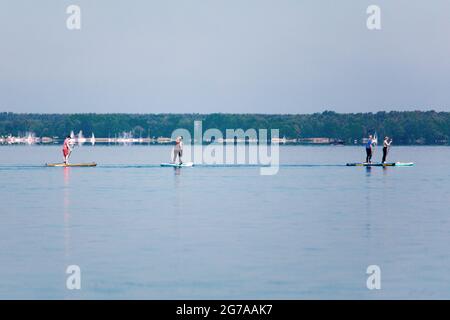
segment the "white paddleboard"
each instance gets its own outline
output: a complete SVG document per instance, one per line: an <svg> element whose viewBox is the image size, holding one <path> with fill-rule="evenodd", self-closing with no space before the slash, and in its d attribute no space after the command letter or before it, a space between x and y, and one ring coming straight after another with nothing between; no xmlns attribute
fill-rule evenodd
<svg viewBox="0 0 450 320"><path fill-rule="evenodd" d="M186 162L181 164L177 163L160 163L161 167L192 167L194 165L193 162Z"/></svg>
<svg viewBox="0 0 450 320"><path fill-rule="evenodd" d="M413 162L405 163L397 162L396 161L395 166L414 166L414 163Z"/></svg>
<svg viewBox="0 0 450 320"><path fill-rule="evenodd" d="M394 163L348 163L345 165L350 166L363 166L367 167L378 166L382 167L391 166L412 166L415 164L411 162L407 163L396 162Z"/></svg>

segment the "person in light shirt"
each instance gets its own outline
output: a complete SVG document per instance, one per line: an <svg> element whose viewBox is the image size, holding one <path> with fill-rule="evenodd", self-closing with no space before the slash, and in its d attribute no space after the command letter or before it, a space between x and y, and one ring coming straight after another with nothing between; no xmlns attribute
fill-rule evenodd
<svg viewBox="0 0 450 320"><path fill-rule="evenodd" d="M388 152L392 142L392 141L393 140L388 138L390 137L386 136L383 142L383 152L382 163L385 163Z"/></svg>
<svg viewBox="0 0 450 320"><path fill-rule="evenodd" d="M183 162L182 161L183 145L183 141L182 143L183 137L179 136L176 138L174 152L173 163L176 163L177 156L178 157L180 166Z"/></svg>

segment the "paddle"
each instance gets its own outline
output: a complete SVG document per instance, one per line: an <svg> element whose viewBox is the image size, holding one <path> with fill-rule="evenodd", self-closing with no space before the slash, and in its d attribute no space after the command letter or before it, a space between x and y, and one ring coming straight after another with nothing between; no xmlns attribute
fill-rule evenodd
<svg viewBox="0 0 450 320"><path fill-rule="evenodd" d="M376 145L377 147L378 141L378 137L376 132L375 131L373 138L372 146L373 144L372 151L372 157L374 156L376 148L375 150Z"/></svg>

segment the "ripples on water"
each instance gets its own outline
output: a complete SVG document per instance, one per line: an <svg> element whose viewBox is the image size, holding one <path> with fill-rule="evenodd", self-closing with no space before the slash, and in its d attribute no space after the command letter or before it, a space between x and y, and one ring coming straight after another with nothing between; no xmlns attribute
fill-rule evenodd
<svg viewBox="0 0 450 320"><path fill-rule="evenodd" d="M277 298L295 299L300 298L450 298L448 289L450 257L447 245L450 241L450 181L450 147L393 147L389 156L392 161L414 161L416 165L410 168L356 168L342 166L347 162L362 161L365 151L359 147L281 147L281 168L276 176L261 176L254 166L201 166L180 169L160 168L159 163L168 161L170 146L82 147L75 150L72 162L97 161L97 168L45 168L43 163L60 161L60 147L48 146L14 147L0 146L1 203L0 216L0 298L104 298L108 299L125 298ZM82 291L65 290L65 268L71 264L80 265L82 272ZM382 291L366 290L366 267L372 264L380 265L382 272ZM381 157L381 150L377 150L374 158Z"/></svg>

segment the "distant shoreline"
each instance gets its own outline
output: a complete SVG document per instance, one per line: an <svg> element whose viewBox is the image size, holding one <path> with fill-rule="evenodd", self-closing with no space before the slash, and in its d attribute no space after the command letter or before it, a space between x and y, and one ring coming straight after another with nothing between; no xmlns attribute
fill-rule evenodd
<svg viewBox="0 0 450 320"><path fill-rule="evenodd" d="M138 147L163 147L170 146L173 144L160 144L156 143L140 144L116 144L100 143L93 145L87 143L82 146L85 147L127 147L131 146ZM280 148L285 147L307 147L314 148L337 147L344 147L363 148L365 145L342 145L338 146L329 144L328 145L320 144L309 144L292 143L288 144L279 144ZM0 143L0 149L3 147L41 147L62 146L63 142L57 142L55 143L47 143L45 144L39 143L28 145L30 144L12 144ZM450 144L411 144L407 145L403 144L393 146L396 148L409 147L450 147ZM377 146L376 148L382 149L382 146ZM238 144L239 146L244 144ZM205 143L204 145L209 145ZM248 144L245 145L248 146Z"/></svg>
<svg viewBox="0 0 450 320"><path fill-rule="evenodd" d="M422 111L399 111L368 113L338 113L331 111L326 111L321 113L307 114L230 114L224 113L202 114L129 114L125 113L103 114L90 113L74 114L0 113L0 142L13 137L20 139L31 137L53 141L61 139L72 132L76 136L82 136L88 139L94 135L100 139L135 139L162 140L169 144L172 132L176 129L182 128L192 132L194 121L202 121L203 131L213 128L224 132L228 129L241 129L245 131L249 129L278 129L280 139L285 143L297 143L360 145L369 134L378 133L379 140L386 135L393 138L395 145L450 145L450 112Z"/></svg>

